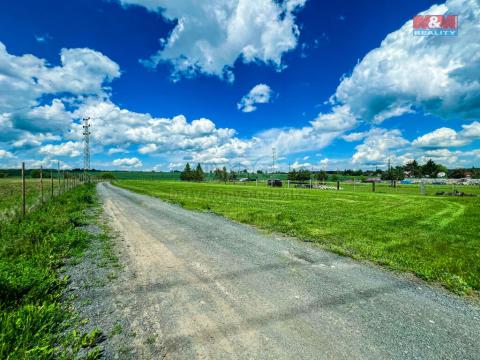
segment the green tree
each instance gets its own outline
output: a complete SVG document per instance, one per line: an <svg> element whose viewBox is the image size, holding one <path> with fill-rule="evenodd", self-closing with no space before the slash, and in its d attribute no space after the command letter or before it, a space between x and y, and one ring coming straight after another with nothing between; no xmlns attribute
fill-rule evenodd
<svg viewBox="0 0 480 360"><path fill-rule="evenodd" d="M404 167L405 172L408 172L410 177L421 177L422 173L421 168L417 161L416 160L412 160L412 161L406 163Z"/></svg>
<svg viewBox="0 0 480 360"><path fill-rule="evenodd" d="M200 163L198 163L194 173L193 176L193 180L198 181L204 181L204 173Z"/></svg>
<svg viewBox="0 0 480 360"><path fill-rule="evenodd" d="M392 180L390 181L397 180L402 180L405 178L404 173L404 167L400 166L398 166L394 168L393 167L386 171L381 175L382 180Z"/></svg>
<svg viewBox="0 0 480 360"><path fill-rule="evenodd" d="M422 167L422 172L424 176L431 177L436 177L438 173L439 172L440 172L439 166L431 159L429 159Z"/></svg>
<svg viewBox="0 0 480 360"><path fill-rule="evenodd" d="M480 169L478 169L474 167L472 167L472 178L479 179L480 177Z"/></svg>
<svg viewBox="0 0 480 360"><path fill-rule="evenodd" d="M223 178L222 180L226 183L228 179L228 175L226 167L224 166L222 169L222 174Z"/></svg>
<svg viewBox="0 0 480 360"><path fill-rule="evenodd" d="M294 170L290 171L287 176L287 179L293 181L306 181L310 179L311 177L311 172L307 170L303 169L302 169L298 171Z"/></svg>
<svg viewBox="0 0 480 360"><path fill-rule="evenodd" d="M287 176L287 179L291 181L297 180L297 173L295 169L294 169L290 171Z"/></svg>
<svg viewBox="0 0 480 360"><path fill-rule="evenodd" d="M213 173L214 179L218 180L219 181L223 181L223 171L221 169L217 168L216 168Z"/></svg>
<svg viewBox="0 0 480 360"><path fill-rule="evenodd" d="M326 181L328 177L327 173L326 172L322 170L322 171L317 172L315 175L316 180L321 181Z"/></svg>
<svg viewBox="0 0 480 360"><path fill-rule="evenodd" d="M187 163L183 171L180 175L180 180L185 181L191 181L193 177L193 174L189 163Z"/></svg>
<svg viewBox="0 0 480 360"><path fill-rule="evenodd" d="M233 181L237 179L237 173L235 171L231 170L229 176L228 174L228 179L231 181ZM225 170L226 172L226 169Z"/></svg>

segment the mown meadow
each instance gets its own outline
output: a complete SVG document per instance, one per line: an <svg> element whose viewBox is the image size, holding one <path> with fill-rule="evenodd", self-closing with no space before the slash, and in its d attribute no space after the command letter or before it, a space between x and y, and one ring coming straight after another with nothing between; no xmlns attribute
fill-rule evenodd
<svg viewBox="0 0 480 360"><path fill-rule="evenodd" d="M14 216L0 220L0 359L37 359L62 358L65 353L59 349L63 346L71 347L73 343L88 340L88 334L82 339L62 339L60 334L69 315L67 310L61 300L62 292L67 280L61 276L59 270L68 258L79 256L88 244L88 235L78 227L86 222L85 210L95 204L95 189L93 183L77 187L49 201L28 213L25 218ZM2 197L1 207L6 208L13 200ZM11 189L16 189L15 182L10 182Z"/></svg>
<svg viewBox="0 0 480 360"><path fill-rule="evenodd" d="M243 223L251 224L269 231L282 233L316 243L329 250L355 258L369 260L396 270L410 272L428 281L439 283L457 293L478 294L480 288L480 197L450 197L418 194L418 188L408 187L374 193L355 189L333 190L272 188L250 186L156 181L121 180L116 185L139 193L153 196L194 210L209 211ZM478 193L478 187L465 186L460 190L471 193Z"/></svg>

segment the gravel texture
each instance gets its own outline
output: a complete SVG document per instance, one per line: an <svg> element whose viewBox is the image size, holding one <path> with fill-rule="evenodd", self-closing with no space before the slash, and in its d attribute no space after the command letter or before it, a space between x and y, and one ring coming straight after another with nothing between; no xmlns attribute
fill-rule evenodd
<svg viewBox="0 0 480 360"><path fill-rule="evenodd" d="M324 251L313 245L277 235L264 234L251 227L235 223L209 213L192 212L151 197L135 194L108 184L98 184L98 190L109 224L118 235L116 244L123 270L104 286L83 288L81 284L108 278L110 269L91 265L97 263L98 250L92 249L87 262L82 263L75 283L82 289L79 299L92 299L82 314L109 331L119 324L123 330L105 342L106 358L234 359L478 359L480 352L480 307L442 290L368 264L362 263Z"/></svg>
<svg viewBox="0 0 480 360"><path fill-rule="evenodd" d="M121 281L125 279L127 275L122 269L118 259L122 255L121 251L122 247L112 241L117 239L112 237L102 223L105 219L100 217L100 224L92 222L82 228L91 235L90 245L84 254L80 259L74 258L63 270L65 275L69 276L69 282L63 298L68 301L80 325L76 329L79 336L86 333L91 333L98 328L102 333L96 346L100 348L103 358L110 359L130 358L128 345L134 335L123 330L128 328L128 318L121 316L121 310L115 294ZM76 357L83 360L93 349L91 347L81 348ZM95 210L91 209L88 214L91 219L95 219L99 217ZM69 328L69 332L75 328Z"/></svg>

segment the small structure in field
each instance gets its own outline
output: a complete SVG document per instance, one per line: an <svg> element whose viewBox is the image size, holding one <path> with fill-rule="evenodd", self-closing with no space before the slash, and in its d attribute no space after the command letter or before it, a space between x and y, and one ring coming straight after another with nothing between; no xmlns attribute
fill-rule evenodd
<svg viewBox="0 0 480 360"><path fill-rule="evenodd" d="M273 187L282 187L283 185L283 184L282 180L278 179L270 179L267 181L267 185Z"/></svg>

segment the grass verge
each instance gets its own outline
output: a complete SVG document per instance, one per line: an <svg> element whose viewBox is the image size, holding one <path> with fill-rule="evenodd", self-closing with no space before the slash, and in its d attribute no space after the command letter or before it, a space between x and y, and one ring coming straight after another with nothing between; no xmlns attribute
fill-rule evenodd
<svg viewBox="0 0 480 360"><path fill-rule="evenodd" d="M140 193L158 197L194 210L210 211L237 221L255 225L269 231L278 232L315 242L332 251L359 259L366 259L389 267L396 270L411 272L428 281L437 282L456 293L478 295L480 287L480 198L469 198L425 196L406 194L385 194L342 191L291 189L271 189L243 186L155 181L140 181L126 180L115 183L121 187Z"/></svg>
<svg viewBox="0 0 480 360"><path fill-rule="evenodd" d="M81 339L63 338L60 334L69 315L61 301L62 291L68 279L59 275L59 270L68 258L79 256L89 243L88 235L78 227L88 222L84 211L95 203L95 188L92 184L78 187L48 202L40 208L29 213L23 221L15 218L0 224L0 359L38 359L61 358L62 356L58 349L63 346L62 342L82 341Z"/></svg>

